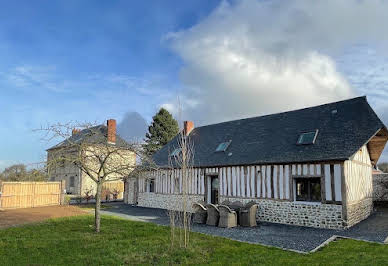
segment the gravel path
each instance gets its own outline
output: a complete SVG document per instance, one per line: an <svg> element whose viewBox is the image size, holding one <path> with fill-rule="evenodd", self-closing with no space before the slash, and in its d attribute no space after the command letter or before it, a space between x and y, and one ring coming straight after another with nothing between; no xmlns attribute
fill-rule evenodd
<svg viewBox="0 0 388 266"><path fill-rule="evenodd" d="M336 235L348 237L356 239L372 241L382 243L388 236L388 209L380 209L366 220L347 230L338 230L320 229L305 227L288 225L269 223L259 223L259 227L249 228L243 227L229 228L229 229L203 225L194 224L191 229L197 232L224 237L245 242L256 243L305 252L311 251L332 236ZM168 225L169 221L166 210L148 208L136 207L120 203L112 204L112 208L101 212L108 215L113 215L132 220L150 222L162 225Z"/></svg>

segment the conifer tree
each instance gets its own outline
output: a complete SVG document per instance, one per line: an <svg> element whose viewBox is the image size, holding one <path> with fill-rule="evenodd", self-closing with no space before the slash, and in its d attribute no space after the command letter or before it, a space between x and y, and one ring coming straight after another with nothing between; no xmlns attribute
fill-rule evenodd
<svg viewBox="0 0 388 266"><path fill-rule="evenodd" d="M146 137L144 147L145 152L149 155L151 155L161 148L166 144L174 137L179 133L179 128L178 123L173 117L170 112L163 108L161 108L158 112L153 118L152 124L148 127L148 133L146 133Z"/></svg>

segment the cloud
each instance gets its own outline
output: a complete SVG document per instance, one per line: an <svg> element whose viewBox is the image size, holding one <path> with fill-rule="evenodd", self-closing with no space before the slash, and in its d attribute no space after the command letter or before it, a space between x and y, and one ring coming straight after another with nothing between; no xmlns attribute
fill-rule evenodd
<svg viewBox="0 0 388 266"><path fill-rule="evenodd" d="M388 57L385 57L384 54L380 53L375 49L363 45L359 45L350 48L336 60L338 66L344 74L349 82L356 90L362 94L368 95L368 99L378 114L387 125L388 123L388 107L387 103L388 99Z"/></svg>
<svg viewBox="0 0 388 266"><path fill-rule="evenodd" d="M4 74L7 81L11 84L17 88L24 90L28 90L32 87L37 87L57 93L62 93L69 92L65 82L60 80L60 79L55 72L55 67L51 66L47 67L26 65L22 65L14 68Z"/></svg>
<svg viewBox="0 0 388 266"><path fill-rule="evenodd" d="M258 1L243 0L230 3L225 1L205 19L190 29L168 34L165 38L170 43L172 50L182 58L184 65L179 76L185 88L182 94L183 117L193 119L200 124L205 124L227 120L299 108L352 97L361 93L348 82L345 75L338 69L335 58L345 48L364 42L373 42L378 50L388 41L383 24L388 10L388 2L373 1ZM174 98L163 105L172 107L177 105ZM189 100L197 103L189 105Z"/></svg>

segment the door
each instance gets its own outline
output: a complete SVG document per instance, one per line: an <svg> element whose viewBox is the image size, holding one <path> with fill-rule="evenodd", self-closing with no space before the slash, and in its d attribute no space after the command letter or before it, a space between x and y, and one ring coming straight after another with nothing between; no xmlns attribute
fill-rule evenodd
<svg viewBox="0 0 388 266"><path fill-rule="evenodd" d="M211 203L214 204L218 204L219 185L219 180L218 176L211 176Z"/></svg>

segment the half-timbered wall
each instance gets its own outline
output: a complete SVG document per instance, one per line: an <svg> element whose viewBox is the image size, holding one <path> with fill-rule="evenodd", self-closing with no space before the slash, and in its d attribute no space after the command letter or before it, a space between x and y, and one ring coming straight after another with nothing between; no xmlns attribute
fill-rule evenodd
<svg viewBox="0 0 388 266"><path fill-rule="evenodd" d="M210 185L206 177L217 175L219 179L219 202L226 200L233 201L238 200L245 203L252 200L259 202L258 220L324 228L343 228L342 202L343 198L342 190L343 174L343 163L329 163L321 164L292 164L272 165L238 166L206 168L196 168L187 175L188 206L191 207L193 202L210 198L204 194L210 189L205 187ZM182 210L182 186L183 180L180 168L150 172L138 180L139 187L138 206ZM321 178L321 202L305 202L295 201L295 191L294 178L308 178L317 177ZM149 180L154 179L154 193L150 193Z"/></svg>
<svg viewBox="0 0 388 266"><path fill-rule="evenodd" d="M364 145L355 155L352 160L345 161L344 166L346 189L347 203L352 203L357 202L365 198L372 198L373 193L372 172L372 166L370 160L368 150Z"/></svg>
<svg viewBox="0 0 388 266"><path fill-rule="evenodd" d="M187 191L189 195L204 195L206 183L205 177L209 175L218 175L219 179L219 195L240 198L254 198L284 200L293 201L295 192L294 189L293 178L298 177L321 177L322 199L323 202L342 202L341 188L342 168L341 164L289 164L285 165L270 165L218 167L216 168L195 168L187 174ZM169 169L150 172L142 178L139 179L139 192L149 192L148 180L153 179L155 186L155 193L164 194L181 194L183 187L182 173L180 169Z"/></svg>
<svg viewBox="0 0 388 266"><path fill-rule="evenodd" d="M372 167L367 147L365 144L353 157L352 159L344 162L344 167L345 183L344 181L346 200L345 208L346 216L347 226L351 226L368 217L373 210L373 190Z"/></svg>
<svg viewBox="0 0 388 266"><path fill-rule="evenodd" d="M154 180L154 193L161 194L182 194L184 181L183 182L182 171L179 169L172 169L166 170L162 170L154 171L149 172L145 175L139 179L139 192L149 192L150 187L148 182L152 179ZM205 177L203 169L196 168L188 171L186 181L186 186L187 194L192 195L201 195L205 193Z"/></svg>

